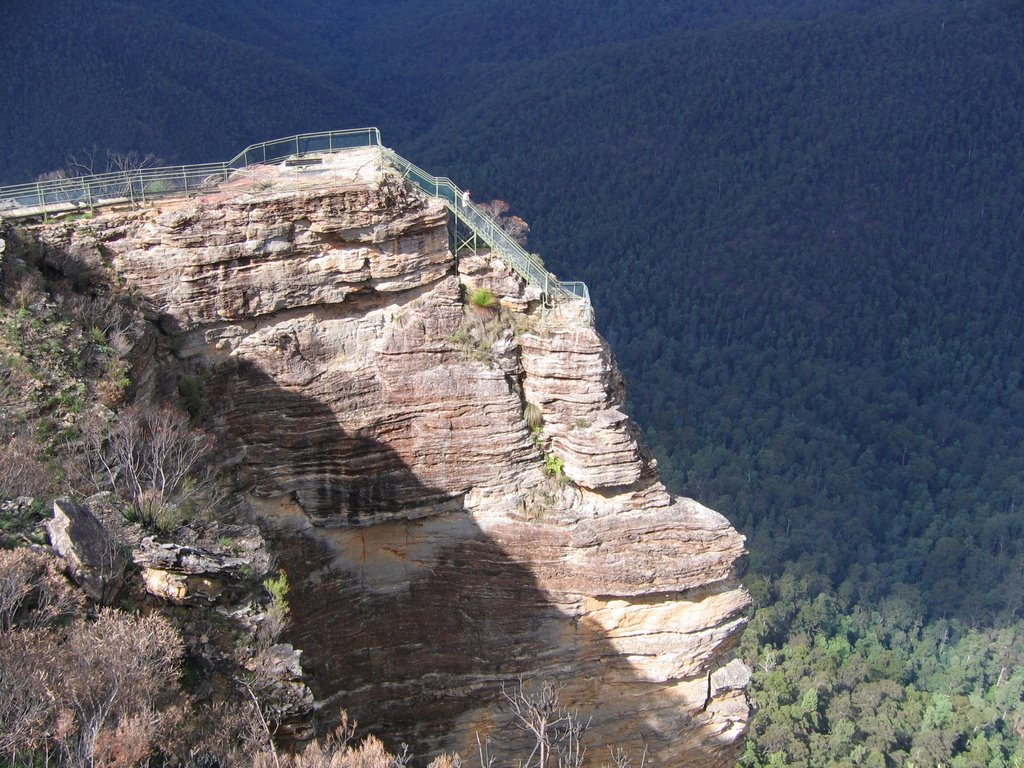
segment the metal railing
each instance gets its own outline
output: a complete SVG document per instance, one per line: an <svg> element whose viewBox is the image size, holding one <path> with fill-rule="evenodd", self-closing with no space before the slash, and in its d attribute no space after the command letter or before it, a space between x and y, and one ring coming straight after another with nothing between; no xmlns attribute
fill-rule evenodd
<svg viewBox="0 0 1024 768"><path fill-rule="evenodd" d="M380 132L376 127L338 131L304 134L251 145L227 162L137 169L54 179L21 185L0 187L0 215L11 218L60 213L107 204L140 202L204 191L229 178L232 172L251 166L276 162L293 156L314 153L328 153L356 147L380 145Z"/></svg>
<svg viewBox="0 0 1024 768"><path fill-rule="evenodd" d="M563 282L554 277L543 265L536 256L528 252L501 228L495 220L483 212L465 196L463 191L447 177L438 177L428 173L388 148L382 148L383 155L403 176L429 195L440 198L453 214L458 222L465 223L494 251L499 253L510 267L531 284L539 288L546 297L575 299L590 303L589 291L583 282Z"/></svg>
<svg viewBox="0 0 1024 768"><path fill-rule="evenodd" d="M0 215L11 218L62 213L78 209L125 202L133 203L206 190L227 179L229 171L222 162L199 165L154 168L52 179L34 183L0 188Z"/></svg>
<svg viewBox="0 0 1024 768"><path fill-rule="evenodd" d="M365 146L381 146L380 131L376 128L366 128L338 131L303 134L251 145L237 155L225 165L230 169L235 169L274 162L291 157L315 153L330 153L341 150Z"/></svg>
<svg viewBox="0 0 1024 768"><path fill-rule="evenodd" d="M494 221L466 198L462 190L448 178L433 176L381 144L378 128L358 129L302 134L251 145L227 162L139 169L47 180L28 184L0 187L0 217L14 218L61 213L117 203L133 203L209 191L240 169L282 161L301 155L330 153L358 147L379 146L383 156L402 176L428 195L439 198L460 222L464 223L508 263L511 268L528 282L541 290L546 300L571 299L590 305L589 291L583 282L561 282L546 269L536 256L527 252Z"/></svg>

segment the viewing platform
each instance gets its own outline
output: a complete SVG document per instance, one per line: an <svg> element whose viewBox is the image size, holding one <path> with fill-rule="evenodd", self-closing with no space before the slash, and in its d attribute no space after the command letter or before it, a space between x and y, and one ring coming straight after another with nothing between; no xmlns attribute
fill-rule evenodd
<svg viewBox="0 0 1024 768"><path fill-rule="evenodd" d="M9 220L67 215L115 206L132 206L176 198L204 197L223 198L244 192L291 193L304 189L320 189L382 181L385 172L393 172L429 196L440 200L452 215L452 235L455 250L468 242L482 242L530 284L540 289L546 307L569 301L581 303L590 311L589 291L584 283L560 281L501 228L499 224L470 201L466 193L446 177L433 176L381 144L379 129L366 128L299 135L251 145L227 162L134 169L110 173L59 178L20 185L0 187L0 218Z"/></svg>

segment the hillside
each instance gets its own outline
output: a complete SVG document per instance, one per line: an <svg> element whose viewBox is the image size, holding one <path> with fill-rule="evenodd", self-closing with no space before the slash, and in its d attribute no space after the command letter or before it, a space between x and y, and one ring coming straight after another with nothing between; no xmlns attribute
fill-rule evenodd
<svg viewBox="0 0 1024 768"><path fill-rule="evenodd" d="M227 0L211 6L176 0L98 0L57 0L43 6L22 0L5 3L5 25L12 31L0 53L0 96L8 112L0 127L0 139L8 150L0 159L0 184L18 183L63 166L71 155L80 158L92 147L154 154L171 164L223 160L253 141L311 131L378 124L392 145L403 150L409 141L503 89L508 76L560 54L580 52L632 40L639 44L670 29L714 28L748 18L813 18L838 8L858 14L881 4L879 0L837 0L819 8L794 0L733 0L710 7L656 3L603 3L599 12L581 12L577 3L531 1L510 6L490 0L430 2L406 0L384 4L362 0L342 4Z"/></svg>
<svg viewBox="0 0 1024 768"><path fill-rule="evenodd" d="M883 563L897 581L919 582L938 614L959 612L966 595L921 574L920 556L904 560L948 533L928 526L980 523L1014 508L1021 441L1022 267L1015 251L1024 238L1024 180L1006 167L1024 155L1016 119L1024 100L1001 97L1024 92L1024 72L1017 57L991 54L1019 49L1024 20L989 9L942 20L935 11L891 12L859 21L767 26L706 34L668 36L633 61L620 50L564 58L562 69L545 69L544 85L526 89L529 74L477 110L481 122L501 103L521 120L492 122L448 159L442 129L423 140L423 152L438 157L433 166L467 177L487 196L496 180L512 185L538 246L560 257L559 269L585 277L603 309L599 318L633 384L635 412L660 450L669 477L704 498L717 499L754 537L754 561L773 571L804 556L819 570L840 574L852 563ZM971 612L1013 615L1015 590L993 589L1016 568L1015 552L1001 549L1002 557L964 575ZM494 153L489 146L516 147L515 153Z"/></svg>

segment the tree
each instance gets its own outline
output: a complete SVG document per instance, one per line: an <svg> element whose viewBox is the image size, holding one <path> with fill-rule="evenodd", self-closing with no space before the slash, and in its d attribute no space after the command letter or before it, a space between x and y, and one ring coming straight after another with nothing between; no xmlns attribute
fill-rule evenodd
<svg viewBox="0 0 1024 768"><path fill-rule="evenodd" d="M510 213L511 206L503 200L496 199L491 201L477 204L477 208L497 223L502 230L521 246L526 246L530 228L528 223L520 217Z"/></svg>
<svg viewBox="0 0 1024 768"><path fill-rule="evenodd" d="M162 520L171 509L207 500L213 489L213 469L210 462L214 442L211 436L190 426L187 415L175 406L165 405L155 408L128 407L106 422L94 420L85 424L82 431L89 473L96 487L113 489L131 505L130 516L146 524L162 525Z"/></svg>
<svg viewBox="0 0 1024 768"><path fill-rule="evenodd" d="M560 704L561 689L546 681L531 689L527 689L521 678L515 687L510 689L503 685L501 691L507 711L512 715L515 726L530 735L535 741L532 752L523 764L523 768L547 768L553 749L556 755L558 768L578 768L582 766L586 751L582 744L582 738L590 724L590 719L584 722L576 711L569 710Z"/></svg>

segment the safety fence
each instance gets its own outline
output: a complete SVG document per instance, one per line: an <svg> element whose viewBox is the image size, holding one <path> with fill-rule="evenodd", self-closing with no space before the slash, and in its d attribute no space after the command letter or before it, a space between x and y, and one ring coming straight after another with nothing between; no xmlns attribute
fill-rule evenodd
<svg viewBox="0 0 1024 768"><path fill-rule="evenodd" d="M459 223L465 224L527 282L539 288L548 303L569 298L590 305L588 287L583 282L563 282L554 277L533 254L529 253L491 218L470 201L467 195L449 179L430 174L381 144L378 128L359 129L303 134L251 145L227 162L137 169L90 175L57 178L28 184L0 187L0 216L9 219L62 213L120 203L134 203L211 191L241 169L360 147L379 146L384 159L403 177L427 194L441 200Z"/></svg>
<svg viewBox="0 0 1024 768"><path fill-rule="evenodd" d="M384 158L408 180L430 196L440 198L456 218L456 222L463 222L493 250L503 257L507 264L529 283L539 288L546 297L555 299L563 297L591 303L587 286L581 282L563 282L551 275L535 255L529 253L501 228L499 224L470 201L467 195L448 178L433 176L388 148L382 148Z"/></svg>
<svg viewBox="0 0 1024 768"><path fill-rule="evenodd" d="M49 179L29 184L0 187L0 216L11 218L53 214L111 204L140 202L207 191L229 178L233 172L254 165L268 164L311 153L327 153L355 147L380 145L380 134L377 128L349 130L304 134L251 145L227 162L134 169L105 173Z"/></svg>

